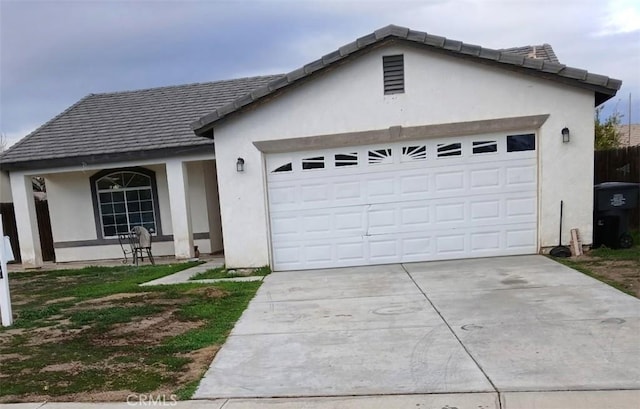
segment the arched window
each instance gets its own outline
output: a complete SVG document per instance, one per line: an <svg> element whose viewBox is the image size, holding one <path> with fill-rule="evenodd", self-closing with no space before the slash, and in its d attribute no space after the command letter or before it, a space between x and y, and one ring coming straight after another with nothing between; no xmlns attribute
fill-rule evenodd
<svg viewBox="0 0 640 409"><path fill-rule="evenodd" d="M159 233L156 219L157 196L155 185L155 176L153 172L142 168L135 168L112 171L102 171L95 175L91 179L97 218L96 223L104 238L114 237L120 234L129 232L134 226L143 226L152 233Z"/></svg>

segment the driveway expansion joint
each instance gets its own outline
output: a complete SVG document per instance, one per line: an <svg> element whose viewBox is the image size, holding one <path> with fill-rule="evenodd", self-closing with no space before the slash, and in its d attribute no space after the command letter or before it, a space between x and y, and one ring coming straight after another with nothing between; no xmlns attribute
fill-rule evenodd
<svg viewBox="0 0 640 409"><path fill-rule="evenodd" d="M480 364L470 352L438 309L435 305L430 299L426 293L417 283L414 278L411 274L406 268L404 264L400 264L402 268L409 277L413 283L423 295L430 304L434 310L438 315L454 337L470 358L475 364L485 377L491 386L500 398L500 392L496 386L485 371ZM499 404L500 409L503 409L499 398Z"/></svg>

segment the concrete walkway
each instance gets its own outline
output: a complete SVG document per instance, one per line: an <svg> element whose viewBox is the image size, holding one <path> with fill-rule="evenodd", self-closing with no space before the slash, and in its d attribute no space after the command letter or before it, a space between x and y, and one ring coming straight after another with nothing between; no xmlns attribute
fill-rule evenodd
<svg viewBox="0 0 640 409"><path fill-rule="evenodd" d="M278 273L269 276L217 355L195 394L195 398L320 397L418 394L445 394L474 401L477 407L495 407L499 395L507 407L564 407L588 407L594 402L606 402L609 407L637 407L640 402L640 301L542 256L522 256L485 259ZM578 399L585 404L562 406L573 399ZM448 406L470 407L447 399Z"/></svg>
<svg viewBox="0 0 640 409"><path fill-rule="evenodd" d="M139 286L168 285L186 283L212 283L228 281L259 281L264 279L264 276L243 276L228 278L213 279L191 280L191 278L200 273L213 269L218 268L224 265L224 258L218 258L197 266L189 268L167 276L141 284Z"/></svg>

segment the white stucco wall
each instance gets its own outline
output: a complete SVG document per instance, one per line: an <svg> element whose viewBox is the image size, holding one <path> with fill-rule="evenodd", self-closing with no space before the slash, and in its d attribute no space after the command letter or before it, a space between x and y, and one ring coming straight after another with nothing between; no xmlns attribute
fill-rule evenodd
<svg viewBox="0 0 640 409"><path fill-rule="evenodd" d="M220 213L220 207L217 176L215 161L203 161L203 170L206 194L208 220L210 233L210 246L211 252L219 252L223 251L223 244L222 229Z"/></svg>
<svg viewBox="0 0 640 409"><path fill-rule="evenodd" d="M386 48L375 50L353 62L333 70L255 109L221 123L215 129L215 141L226 264L231 267L258 266L269 263L268 223L265 190L264 156L253 146L252 141L280 139L380 129L396 126L415 126L544 114L551 116L538 131L539 173L539 243L541 247L557 244L560 199L565 201L564 243L568 242L570 228L579 228L585 244L591 241L592 221L593 129L594 95L589 91L414 48L394 45ZM405 55L405 93L385 96L383 92L382 69L382 55ZM562 144L560 131L565 126L571 129L571 143ZM237 157L245 158L245 173L236 173L235 164Z"/></svg>
<svg viewBox="0 0 640 409"><path fill-rule="evenodd" d="M11 188L10 183L9 174L3 171L0 171L0 203L11 203L12 201Z"/></svg>
<svg viewBox="0 0 640 409"><path fill-rule="evenodd" d="M45 175L54 243L97 240L97 235L91 194L90 177L101 169L70 171L61 168L57 173L55 169L47 171ZM209 233L209 222L203 165L203 161L193 161L187 163L193 233ZM82 245L70 247L56 247L56 261L61 262L84 260L96 260L122 257L122 251L117 241L112 245ZM164 163L144 164L144 167L155 172L161 225L161 235L173 235L166 170ZM158 256L174 254L173 242L153 242L153 253ZM211 253L211 241L207 239L199 239L194 241L201 253ZM116 167L138 166L138 163L121 163Z"/></svg>
<svg viewBox="0 0 640 409"><path fill-rule="evenodd" d="M193 233L207 233L209 230L209 224L207 210L207 198L205 188L205 183L203 166L203 162L197 161L199 162L189 162L187 165L189 185L189 190L191 214L192 219Z"/></svg>
<svg viewBox="0 0 640 409"><path fill-rule="evenodd" d="M52 232L54 242L60 242L86 240L96 240L97 236L92 202L89 178L94 172L71 172L67 173L48 174L45 177Z"/></svg>

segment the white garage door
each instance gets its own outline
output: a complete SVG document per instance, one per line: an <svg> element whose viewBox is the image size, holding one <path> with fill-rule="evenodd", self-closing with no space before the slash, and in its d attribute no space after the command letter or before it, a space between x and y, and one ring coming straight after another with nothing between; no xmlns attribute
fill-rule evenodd
<svg viewBox="0 0 640 409"><path fill-rule="evenodd" d="M515 135L491 134L313 151L267 155L269 208L274 269L279 270L304 269L537 253L537 161L535 133L520 133Z"/></svg>

